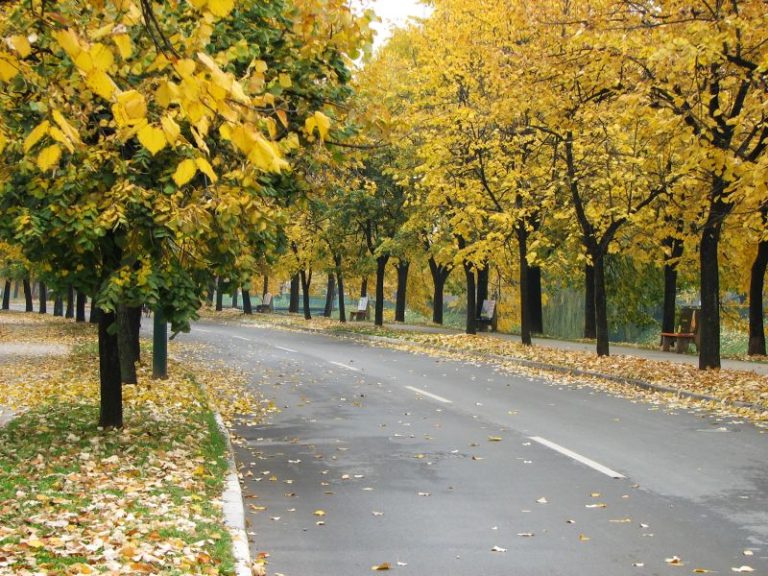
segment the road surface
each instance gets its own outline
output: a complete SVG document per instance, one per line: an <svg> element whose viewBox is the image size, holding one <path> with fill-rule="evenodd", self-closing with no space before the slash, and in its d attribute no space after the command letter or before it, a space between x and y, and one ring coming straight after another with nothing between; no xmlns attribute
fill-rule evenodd
<svg viewBox="0 0 768 576"><path fill-rule="evenodd" d="M241 470L252 551L269 553L269 573L290 576L356 576L387 564L391 573L431 576L645 575L737 572L768 575L768 435L748 423L694 413L670 411L593 390L506 373L494 367L366 346L353 340L246 325L208 323L196 323L191 334L178 336L181 340L206 342L211 359L222 359L251 373L251 385L282 408L267 423L241 422L234 431L242 440L236 446L236 457Z"/></svg>

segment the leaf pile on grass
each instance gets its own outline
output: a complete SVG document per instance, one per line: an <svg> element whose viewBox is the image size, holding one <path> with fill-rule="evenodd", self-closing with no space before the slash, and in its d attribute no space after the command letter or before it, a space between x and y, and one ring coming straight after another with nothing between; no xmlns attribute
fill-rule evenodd
<svg viewBox="0 0 768 576"><path fill-rule="evenodd" d="M224 373L215 374L216 380L184 376L179 365L171 364L169 380L153 382L146 367L139 370L140 385L124 386L125 427L122 431L98 430L98 362L91 344L81 345L66 359L23 361L26 371L9 364L0 365L0 404L12 406L23 413L0 431L0 575L153 574L233 574L230 536L222 521L220 502L227 466L225 442L217 428L205 394L196 378L209 389L242 387L242 383ZM63 341L81 344L94 334L85 326L83 332ZM194 366L184 365L185 372L196 371ZM220 391L218 398L232 397Z"/></svg>

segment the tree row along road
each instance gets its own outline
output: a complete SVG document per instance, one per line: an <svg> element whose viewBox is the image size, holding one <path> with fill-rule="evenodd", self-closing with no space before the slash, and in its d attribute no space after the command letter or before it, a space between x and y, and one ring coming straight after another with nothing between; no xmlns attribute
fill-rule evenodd
<svg viewBox="0 0 768 576"><path fill-rule="evenodd" d="M422 575L680 574L702 569L724 574L750 567L758 574L768 574L768 443L758 428L735 420L663 409L590 390L501 372L494 367L376 348L326 336L202 322L180 340L206 342L206 355L248 371L252 385L282 409L267 423L244 420L236 424L236 455L242 474L252 551L269 553L269 572L286 576L367 574L386 563L392 571Z"/></svg>

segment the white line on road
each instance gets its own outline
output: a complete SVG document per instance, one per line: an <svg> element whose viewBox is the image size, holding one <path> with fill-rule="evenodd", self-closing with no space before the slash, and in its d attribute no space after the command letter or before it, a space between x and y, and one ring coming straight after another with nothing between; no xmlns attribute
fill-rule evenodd
<svg viewBox="0 0 768 576"><path fill-rule="evenodd" d="M277 349L287 352L292 353L298 353L298 351L293 349L276 345L274 347Z"/></svg>
<svg viewBox="0 0 768 576"><path fill-rule="evenodd" d="M450 404L454 403L450 400L445 398L431 393L412 386L405 386L405 388L411 391L424 396L428 397L443 403Z"/></svg>
<svg viewBox="0 0 768 576"><path fill-rule="evenodd" d="M235 335L233 335L233 338L241 340L250 342L251 340L251 339Z"/></svg>
<svg viewBox="0 0 768 576"><path fill-rule="evenodd" d="M607 467L602 465L591 459L581 455L555 443L541 437L534 436L529 438L532 440L573 459L587 466L612 478L619 479L623 479L627 477Z"/></svg>
<svg viewBox="0 0 768 576"><path fill-rule="evenodd" d="M340 367L353 371L360 372L360 369L338 362L333 361L329 361L329 363L333 364Z"/></svg>

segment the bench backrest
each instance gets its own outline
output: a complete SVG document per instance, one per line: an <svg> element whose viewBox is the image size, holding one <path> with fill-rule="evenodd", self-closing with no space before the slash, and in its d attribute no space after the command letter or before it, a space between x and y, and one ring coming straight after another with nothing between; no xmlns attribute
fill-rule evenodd
<svg viewBox="0 0 768 576"><path fill-rule="evenodd" d="M361 297L359 300L357 310L360 311L366 311L368 306L368 298L367 296L365 297Z"/></svg>
<svg viewBox="0 0 768 576"><path fill-rule="evenodd" d="M482 304L481 314L481 318L487 318L489 319L493 317L495 311L496 301L494 300L484 300Z"/></svg>
<svg viewBox="0 0 768 576"><path fill-rule="evenodd" d="M680 315L677 333L695 333L697 329L698 319L698 310L691 308L682 308L680 311Z"/></svg>

